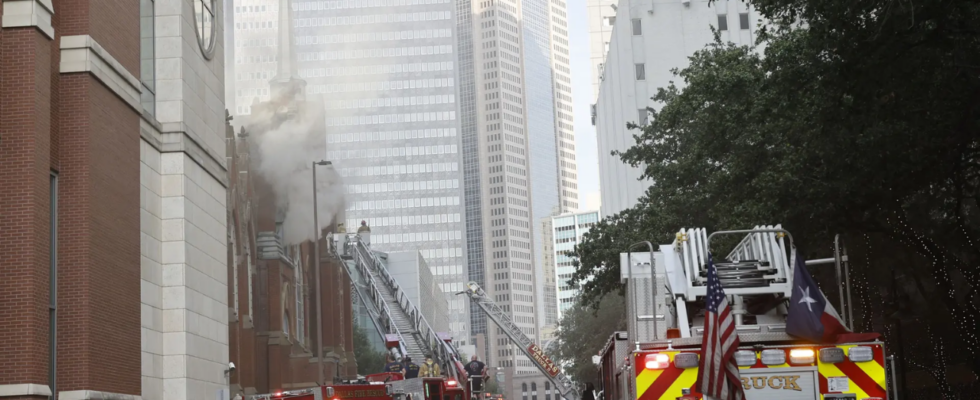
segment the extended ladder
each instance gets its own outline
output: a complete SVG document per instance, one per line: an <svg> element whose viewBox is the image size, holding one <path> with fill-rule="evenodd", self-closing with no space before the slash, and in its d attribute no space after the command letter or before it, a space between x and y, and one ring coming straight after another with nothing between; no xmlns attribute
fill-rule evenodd
<svg viewBox="0 0 980 400"><path fill-rule="evenodd" d="M476 282L469 282L466 290L456 294L465 294L489 316L520 349L555 386L566 400L578 400L579 396L571 380L562 373L560 367L544 354L543 350L522 332L507 313L502 310L484 291Z"/></svg>

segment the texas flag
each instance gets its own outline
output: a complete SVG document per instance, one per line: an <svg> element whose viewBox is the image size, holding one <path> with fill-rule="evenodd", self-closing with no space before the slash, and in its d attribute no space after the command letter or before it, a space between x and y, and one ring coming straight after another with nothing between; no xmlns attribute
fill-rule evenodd
<svg viewBox="0 0 980 400"><path fill-rule="evenodd" d="M797 253L793 284L793 290L788 310L786 330L788 334L809 340L815 343L843 343L868 341L879 337L878 333L853 333L847 329L838 313L815 283L806 268L804 259Z"/></svg>

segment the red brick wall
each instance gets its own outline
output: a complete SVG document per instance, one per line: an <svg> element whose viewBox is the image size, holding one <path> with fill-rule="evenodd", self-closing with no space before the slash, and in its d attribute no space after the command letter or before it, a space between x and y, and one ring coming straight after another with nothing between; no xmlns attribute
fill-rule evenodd
<svg viewBox="0 0 980 400"><path fill-rule="evenodd" d="M59 257L59 391L87 389L129 394L141 394L140 353L140 298L139 115L89 73L63 75L61 79L61 137L62 143L60 188Z"/></svg>
<svg viewBox="0 0 980 400"><path fill-rule="evenodd" d="M31 383L48 384L49 327L48 319L50 244L49 236L50 174L51 41L34 28L4 28L0 48L0 138L0 208L0 384Z"/></svg>
<svg viewBox="0 0 980 400"><path fill-rule="evenodd" d="M87 34L89 27L106 32L95 38L130 70L138 74L139 32L138 2L64 0L55 3L54 28L57 35L53 41L34 27L3 28L0 36L0 150L0 252L0 384L31 383L49 385L49 281L50 171L58 171L58 391L93 390L140 395L140 363L139 114L88 73L61 75L58 45L61 35ZM96 21L88 21L91 6L98 9Z"/></svg>
<svg viewBox="0 0 980 400"><path fill-rule="evenodd" d="M61 23L58 30L58 34L66 36L87 34L91 36L122 65L136 77L140 77L140 54L139 13L140 1L136 0L123 1L115 0L61 0L56 3L56 14L61 14Z"/></svg>

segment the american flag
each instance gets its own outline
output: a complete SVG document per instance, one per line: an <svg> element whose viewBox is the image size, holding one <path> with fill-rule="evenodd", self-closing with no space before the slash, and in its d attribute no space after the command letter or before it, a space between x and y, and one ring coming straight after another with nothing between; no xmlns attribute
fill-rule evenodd
<svg viewBox="0 0 980 400"><path fill-rule="evenodd" d="M708 263L705 324L702 345L702 356L699 362L698 378L696 385L700 393L724 400L741 400L745 398L740 379L738 367L734 357L735 352L740 344L731 310L710 255L709 254Z"/></svg>

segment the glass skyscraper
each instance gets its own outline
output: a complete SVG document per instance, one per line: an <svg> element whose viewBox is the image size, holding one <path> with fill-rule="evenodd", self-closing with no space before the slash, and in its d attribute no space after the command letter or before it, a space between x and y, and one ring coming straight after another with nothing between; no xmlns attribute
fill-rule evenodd
<svg viewBox="0 0 980 400"><path fill-rule="evenodd" d="M470 342L465 300L451 294L462 289L466 279L464 188L460 131L454 5L453 0L293 0L296 54L300 76L308 82L306 92L309 97L321 97L325 108L327 157L344 178L347 195L346 226L354 232L364 220L372 230L372 248L382 251L421 251L449 303L451 319L450 330L456 342L462 344Z"/></svg>

